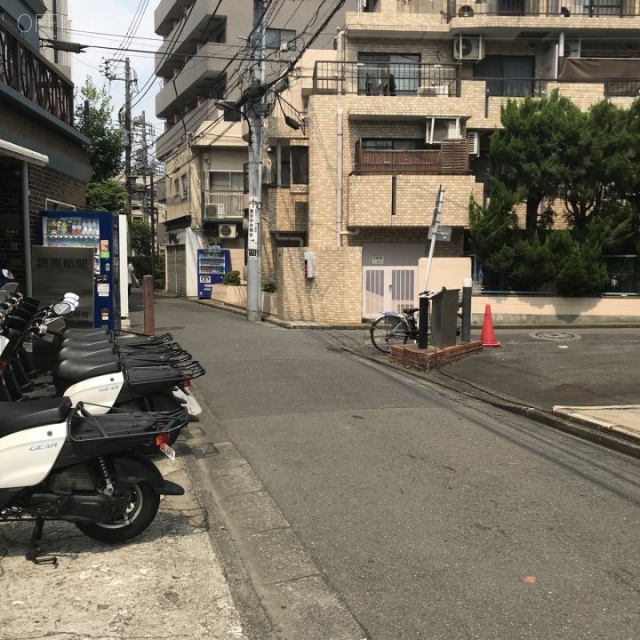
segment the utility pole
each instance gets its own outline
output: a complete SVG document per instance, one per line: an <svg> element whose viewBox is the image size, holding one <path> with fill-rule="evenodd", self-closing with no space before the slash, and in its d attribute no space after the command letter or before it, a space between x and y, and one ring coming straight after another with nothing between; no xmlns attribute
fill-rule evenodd
<svg viewBox="0 0 640 640"><path fill-rule="evenodd" d="M127 189L127 200L129 214L132 209L132 189L133 185L131 184L132 174L131 158L132 154L132 145L131 92L131 79L130 60L127 56L125 59L125 109L124 118L125 140L125 181Z"/></svg>
<svg viewBox="0 0 640 640"><path fill-rule="evenodd" d="M125 103L120 121L125 133L124 147L125 149L125 181L127 193L127 204L129 214L132 208L132 186L131 182L132 176L132 129L131 106L131 85L133 81L131 77L130 59L127 56L124 61L125 67L124 78L117 76L110 68L111 62L120 62L120 60L108 59L104 61L104 68L103 72L106 78L111 81L118 80L124 80L125 84Z"/></svg>
<svg viewBox="0 0 640 640"><path fill-rule="evenodd" d="M264 135L264 118L269 109L265 97L264 83L265 79L265 66L264 59L266 32L266 11L269 0L254 0L254 32L252 38L252 64L250 87L247 93L247 116L250 132L249 161L248 165L249 199L247 277L247 299L246 320L257 322L261 321L261 220L262 198L262 162Z"/></svg>

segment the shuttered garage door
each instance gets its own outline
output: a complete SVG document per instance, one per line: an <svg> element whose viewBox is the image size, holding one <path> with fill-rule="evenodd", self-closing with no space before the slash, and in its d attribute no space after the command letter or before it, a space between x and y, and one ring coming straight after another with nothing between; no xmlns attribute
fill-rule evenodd
<svg viewBox="0 0 640 640"><path fill-rule="evenodd" d="M167 291L179 295L186 296L186 248L183 246L166 246L167 256L166 274L167 286Z"/></svg>

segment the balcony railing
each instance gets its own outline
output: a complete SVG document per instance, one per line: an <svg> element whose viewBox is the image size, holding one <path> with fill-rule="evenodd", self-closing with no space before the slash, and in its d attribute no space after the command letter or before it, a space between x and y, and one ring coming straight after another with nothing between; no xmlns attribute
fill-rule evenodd
<svg viewBox="0 0 640 640"><path fill-rule="evenodd" d="M633 16L637 15L637 4L631 0L542 0L535 2L528 0L456 0L455 4L447 4L448 19L456 17L472 18L476 16L559 16L570 17ZM431 12L431 8L425 3L425 12ZM567 29L572 25L567 24Z"/></svg>
<svg viewBox="0 0 640 640"><path fill-rule="evenodd" d="M412 174L416 175L439 174L463 174L469 172L469 160L468 141L464 139L446 139L442 141L440 150L405 150L401 151L383 150L372 150L362 149L359 141L356 145L354 173L359 175L372 174Z"/></svg>
<svg viewBox="0 0 640 640"><path fill-rule="evenodd" d="M640 78L634 79L609 79L597 78L544 80L528 78L470 78L465 80L485 83L485 97L524 97L528 95L542 98L550 93L549 85L570 87L572 85L582 85L589 84L602 86L602 98L619 97L640 97Z"/></svg>
<svg viewBox="0 0 640 640"><path fill-rule="evenodd" d="M313 80L313 93L332 94L351 94L385 96L458 96L460 88L460 65L451 65L407 63L318 61L315 65Z"/></svg>
<svg viewBox="0 0 640 640"><path fill-rule="evenodd" d="M211 221L225 219L236 219L244 217L244 193L241 191L206 191L204 199L203 221Z"/></svg>
<svg viewBox="0 0 640 640"><path fill-rule="evenodd" d="M6 25L0 21L0 81L70 126L73 126L73 85L61 75L57 71L40 53L23 40Z"/></svg>

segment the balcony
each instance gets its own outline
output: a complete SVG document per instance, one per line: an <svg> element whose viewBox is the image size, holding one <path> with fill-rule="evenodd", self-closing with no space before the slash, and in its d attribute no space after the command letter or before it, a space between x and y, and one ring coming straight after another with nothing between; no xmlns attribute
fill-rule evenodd
<svg viewBox="0 0 640 640"><path fill-rule="evenodd" d="M382 150L370 150L362 149L359 140L356 144L355 160L353 174L358 175L394 175L465 174L469 172L469 158L468 141L464 139L451 139L442 141L440 150L418 150L404 151Z"/></svg>
<svg viewBox="0 0 640 640"><path fill-rule="evenodd" d="M177 113L181 107L197 101L200 98L209 96L211 88L219 78L225 66L225 61L216 56L216 52L227 46L214 43L208 43L199 50L198 57L192 57L174 79L167 81L163 87L156 96L156 113L158 117L165 118Z"/></svg>
<svg viewBox="0 0 640 640"><path fill-rule="evenodd" d="M6 24L0 21L0 82L5 85L69 126L73 126L73 84L57 71L54 65L50 63L35 49L29 45Z"/></svg>
<svg viewBox="0 0 640 640"><path fill-rule="evenodd" d="M314 94L353 94L371 96L418 96L439 97L458 96L460 89L460 65L432 64L368 63L326 61L317 61L314 68L312 90Z"/></svg>
<svg viewBox="0 0 640 640"><path fill-rule="evenodd" d="M166 36L170 34L173 29L175 22L179 21L184 15L186 9L194 0L161 0L154 13L155 32L159 35Z"/></svg>
<svg viewBox="0 0 640 640"><path fill-rule="evenodd" d="M225 18L216 15L215 11L218 0L198 0L193 7L185 12L167 36L155 56L156 74L167 78L173 75L175 67L181 66L185 60L194 55L205 55L200 47L211 40L213 43L212 35L224 28ZM224 53L218 52L228 58L228 46L226 44ZM224 34L219 37L224 38Z"/></svg>
<svg viewBox="0 0 640 640"><path fill-rule="evenodd" d="M236 220L244 218L244 193L241 191L205 191L204 196L204 201L203 222L213 222L223 220Z"/></svg>
<svg viewBox="0 0 640 640"><path fill-rule="evenodd" d="M638 9L634 1L628 0L487 0L480 2L470 2L466 0L456 0L455 4L448 6L448 21L455 17L468 19L473 17L490 16L532 16L536 17L549 16L569 18L586 17L613 17L634 16L638 15ZM419 0L417 7L413 5L414 10L419 10L420 6L429 4ZM569 22L563 25L565 29L573 25Z"/></svg>

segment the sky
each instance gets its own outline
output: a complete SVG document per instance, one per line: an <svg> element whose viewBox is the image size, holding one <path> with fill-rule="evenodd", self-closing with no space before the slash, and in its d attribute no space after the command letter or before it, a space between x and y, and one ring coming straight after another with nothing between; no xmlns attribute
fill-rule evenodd
<svg viewBox="0 0 640 640"><path fill-rule="evenodd" d="M159 89L159 82L154 75L154 54L163 40L154 33L154 12L159 0L68 0L68 10L71 23L71 41L90 46L81 54L72 54L72 79L77 88L84 85L87 76L91 77L96 86L105 86L111 96L115 122L119 110L125 103L124 58L129 56L133 79L137 77L137 85L132 85L132 116L136 117L145 112L146 121L154 124L157 136L163 131L163 123L155 117L155 95ZM109 81L100 70L106 59L117 59L111 65L112 72L122 80ZM125 53L118 50L123 47L136 50ZM140 49L149 53L139 53Z"/></svg>

